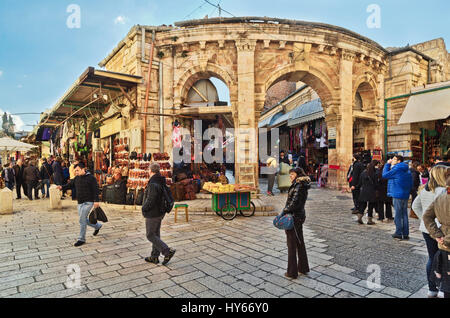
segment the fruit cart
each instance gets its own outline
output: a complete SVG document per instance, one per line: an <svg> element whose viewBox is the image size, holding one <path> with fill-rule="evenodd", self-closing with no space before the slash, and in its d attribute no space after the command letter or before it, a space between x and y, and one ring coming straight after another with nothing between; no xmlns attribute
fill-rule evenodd
<svg viewBox="0 0 450 318"><path fill-rule="evenodd" d="M255 214L256 208L254 204L251 200L251 195L252 191L257 191L254 188L247 186L236 184L238 185L234 185L208 182L204 184L203 190L212 194L212 208L219 217L220 215L223 219L231 221L237 216L238 212L245 217L250 217Z"/></svg>
<svg viewBox="0 0 450 318"><path fill-rule="evenodd" d="M237 217L238 212L245 217L250 217L254 215L256 210L255 204L251 200L251 192L247 191L237 191L239 192L217 193L212 193L212 207L213 211L215 211L217 215L228 221L232 220Z"/></svg>

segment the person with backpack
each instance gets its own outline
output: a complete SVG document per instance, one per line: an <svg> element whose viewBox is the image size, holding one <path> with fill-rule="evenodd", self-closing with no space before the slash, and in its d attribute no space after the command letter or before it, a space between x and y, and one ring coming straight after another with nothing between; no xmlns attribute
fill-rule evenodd
<svg viewBox="0 0 450 318"><path fill-rule="evenodd" d="M166 184L166 180L160 173L160 168L159 164L155 163L150 166L150 180L145 190L144 200L142 208L142 213L145 219L147 239L152 243L153 247L150 257L144 258L147 263L158 264L160 255L163 254L164 258L163 265L167 265L175 254L176 250L169 248L161 239L161 224L166 214L170 212L173 207L174 202L171 193Z"/></svg>

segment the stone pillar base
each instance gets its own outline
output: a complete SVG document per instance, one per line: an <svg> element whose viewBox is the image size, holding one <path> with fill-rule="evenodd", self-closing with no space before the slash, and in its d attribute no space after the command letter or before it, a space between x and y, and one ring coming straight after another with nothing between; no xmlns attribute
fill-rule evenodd
<svg viewBox="0 0 450 318"><path fill-rule="evenodd" d="M0 214L13 214L13 192L7 188L4 188L4 189L0 191L0 203L1 201L0 208Z"/></svg>

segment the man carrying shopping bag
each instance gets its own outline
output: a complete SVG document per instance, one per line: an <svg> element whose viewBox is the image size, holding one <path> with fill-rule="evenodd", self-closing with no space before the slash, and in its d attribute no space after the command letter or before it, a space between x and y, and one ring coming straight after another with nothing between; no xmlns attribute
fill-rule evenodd
<svg viewBox="0 0 450 318"><path fill-rule="evenodd" d="M93 235L97 236L103 224L98 223L94 225L90 223L88 218L89 214L93 208L95 209L100 206L99 199L99 190L97 182L94 176L89 172L87 172L84 163L79 163L75 168L75 175L77 176L66 185L57 187L61 190L66 190L75 188L77 193L79 219L80 223L80 234L78 240L74 245L76 247L80 247L86 243L86 234L87 226L93 227L95 231Z"/></svg>

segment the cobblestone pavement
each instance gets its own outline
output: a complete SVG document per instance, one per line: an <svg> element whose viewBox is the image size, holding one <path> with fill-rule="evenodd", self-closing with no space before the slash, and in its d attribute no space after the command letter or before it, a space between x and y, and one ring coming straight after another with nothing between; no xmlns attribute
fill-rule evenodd
<svg viewBox="0 0 450 318"><path fill-rule="evenodd" d="M88 244L80 248L73 248L79 229L76 205L65 199L62 211L46 212L48 201L15 201L15 213L11 216L0 216L0 297L49 297L53 298L72 297L85 298L89 297L210 298L218 297L238 298L389 297L426 297L425 274L426 252L416 220L412 221L411 242L400 242L392 240L393 224L378 224L373 227L358 225L350 213L351 203L350 195L330 190L312 189L307 205L308 218L304 232L312 273L295 280L286 279L287 253L285 234L272 226L272 216L247 218L239 217L229 223L212 214L191 216L189 225L185 223L183 216L175 225L172 214L164 220L161 238L178 251L168 267L146 264L143 259L149 255L152 246L146 241L143 219L139 211L127 211L105 207L110 220L96 238L92 236L92 229L88 229ZM381 266L381 289L370 289L367 285L367 267L370 263ZM81 270L81 288L70 288L67 266L77 264ZM286 197L282 194L275 197L261 197L263 201L273 205L280 211Z"/></svg>

